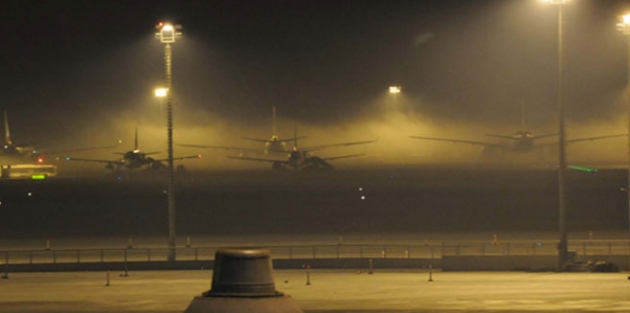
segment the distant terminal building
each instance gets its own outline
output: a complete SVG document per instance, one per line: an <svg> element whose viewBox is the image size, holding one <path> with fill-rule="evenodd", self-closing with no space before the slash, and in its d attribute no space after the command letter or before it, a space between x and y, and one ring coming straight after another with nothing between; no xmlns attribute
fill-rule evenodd
<svg viewBox="0 0 630 313"><path fill-rule="evenodd" d="M57 176L57 166L48 164L13 164L9 165L1 165L0 178L5 179L44 179Z"/></svg>

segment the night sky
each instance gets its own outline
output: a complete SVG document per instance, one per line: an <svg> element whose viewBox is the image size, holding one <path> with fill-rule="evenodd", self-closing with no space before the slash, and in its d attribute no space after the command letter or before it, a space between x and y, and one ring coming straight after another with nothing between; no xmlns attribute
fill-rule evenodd
<svg viewBox="0 0 630 313"><path fill-rule="evenodd" d="M277 106L280 137L291 137L295 125L315 143L381 138L375 155L421 156L422 141L409 142L408 135L423 135L483 139L483 132L510 134L521 128L521 113L524 109L528 129L536 134L556 131L557 45L557 7L532 0L420 1L311 1L235 1L35 1L21 0L0 2L0 26L4 31L0 55L2 108L8 112L13 139L16 143L31 143L48 148L63 148L124 139L128 144L133 138L133 128L137 126L145 151L165 144L165 114L151 92L164 81L163 45L153 38L157 21L172 21L183 26L183 38L173 45L173 59L176 141L189 143L247 145L240 136L267 138L271 135L271 106ZM565 92L568 136L625 133L623 92L627 81L627 41L614 27L627 8L626 1L573 0L564 6ZM395 101L387 92L388 85L401 85L404 91Z"/></svg>

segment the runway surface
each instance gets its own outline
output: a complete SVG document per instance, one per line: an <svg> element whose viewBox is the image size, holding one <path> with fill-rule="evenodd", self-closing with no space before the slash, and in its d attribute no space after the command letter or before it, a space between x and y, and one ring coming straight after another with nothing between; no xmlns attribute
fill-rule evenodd
<svg viewBox="0 0 630 313"><path fill-rule="evenodd" d="M306 285L306 272L302 270L276 270L274 274L276 289L291 296L302 310L309 312L435 312L443 313L468 312L604 312L628 313L630 309L630 291L627 273L450 273L434 272L431 283L428 271L388 271L376 270L371 276L364 271L360 275L354 270L311 270L310 275L310 285ZM110 286L106 287L106 272L11 274L9 279L0 280L0 311L7 313L43 312L49 313L68 312L104 313L115 312L183 312L194 297L210 289L212 272L208 270L188 271L130 272L128 277L122 277L116 272L111 273Z"/></svg>
<svg viewBox="0 0 630 313"><path fill-rule="evenodd" d="M396 169L334 171L326 173L277 173L269 171L192 173L189 177L177 181L176 191L177 223L178 236L280 236L329 236L333 238L345 234L364 234L368 236L386 236L393 233L433 233L445 236L456 233L553 233L557 231L558 219L557 173L552 170L491 170L480 168L402 168ZM129 179L101 179L97 177L63 177L42 181L0 181L0 239L31 239L90 237L140 237L163 236L168 233L166 179L145 179L138 175ZM626 172L610 170L593 174L574 171L569 173L568 230L572 233L628 232L627 194L619 189L627 184Z"/></svg>

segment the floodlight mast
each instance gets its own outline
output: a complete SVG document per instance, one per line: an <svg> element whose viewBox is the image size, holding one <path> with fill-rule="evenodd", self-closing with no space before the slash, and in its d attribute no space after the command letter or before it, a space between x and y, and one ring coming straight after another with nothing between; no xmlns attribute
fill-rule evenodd
<svg viewBox="0 0 630 313"><path fill-rule="evenodd" d="M175 197L174 178L173 155L173 140L172 95L172 54L171 43L175 43L176 39L181 37L183 33L176 31L181 29L181 25L175 25L168 23L164 23L160 22L155 28L159 31L154 35L159 41L165 45L165 58L166 90L165 94L166 98L167 123L168 143L168 166L169 176L167 193L168 203L169 239L169 246L168 261L172 262L176 261L176 218Z"/></svg>
<svg viewBox="0 0 630 313"><path fill-rule="evenodd" d="M630 14L627 14L621 17L621 22L616 24L617 28L622 34L626 36L627 48L627 80L626 95L628 103L628 119L627 123L628 135L628 151L627 149L628 157L628 163L627 186L624 188L627 193L628 217L628 237L629 253L630 251ZM630 254L627 266L630 271ZM628 278L630 279L630 275Z"/></svg>
<svg viewBox="0 0 630 313"><path fill-rule="evenodd" d="M565 141L565 129L563 97L563 83L562 78L564 69L563 58L563 19L562 10L564 5L569 0L543 0L543 2L556 5L558 10L558 75L557 98L558 120L558 135L559 139L558 144L558 179L559 211L559 225L558 262L558 269L561 269L569 259L568 248L567 229L566 225L567 219L566 209L567 199L566 184L565 184L567 164L566 160Z"/></svg>

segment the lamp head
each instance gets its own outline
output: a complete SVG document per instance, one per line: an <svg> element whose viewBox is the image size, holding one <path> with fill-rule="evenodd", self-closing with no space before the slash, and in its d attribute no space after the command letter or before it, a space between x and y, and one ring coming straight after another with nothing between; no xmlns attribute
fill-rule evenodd
<svg viewBox="0 0 630 313"><path fill-rule="evenodd" d="M168 93L168 89L166 88L156 88L154 92L155 96L161 98L166 97Z"/></svg>

